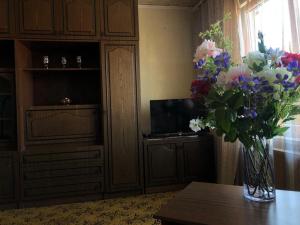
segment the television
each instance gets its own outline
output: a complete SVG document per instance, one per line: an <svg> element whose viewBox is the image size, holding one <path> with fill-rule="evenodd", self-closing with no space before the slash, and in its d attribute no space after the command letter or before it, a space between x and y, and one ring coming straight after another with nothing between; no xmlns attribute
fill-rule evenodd
<svg viewBox="0 0 300 225"><path fill-rule="evenodd" d="M150 103L151 127L151 135L166 134L183 134L187 133L190 134L194 132L189 128L189 124L190 120L199 117L206 115L205 107L199 101L192 99L168 99L166 100L151 100Z"/></svg>

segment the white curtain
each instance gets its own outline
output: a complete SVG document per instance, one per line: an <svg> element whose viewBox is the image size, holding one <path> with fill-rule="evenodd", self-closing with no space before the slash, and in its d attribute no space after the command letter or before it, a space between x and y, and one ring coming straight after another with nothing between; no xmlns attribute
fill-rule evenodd
<svg viewBox="0 0 300 225"><path fill-rule="evenodd" d="M257 50L257 45L258 41L257 36L258 31L262 31L264 34L266 47L279 48L289 52L300 53L300 0L239 0L244 3L240 5L240 20L241 54L245 55L250 51ZM275 165L277 180L277 185L281 188L300 190L300 115L295 120L287 124L290 128L284 137L278 137L274 139L275 161Z"/></svg>

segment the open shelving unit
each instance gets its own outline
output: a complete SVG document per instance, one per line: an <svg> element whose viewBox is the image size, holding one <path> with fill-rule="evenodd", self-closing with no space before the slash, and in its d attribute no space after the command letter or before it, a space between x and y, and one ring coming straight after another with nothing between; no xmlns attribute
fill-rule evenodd
<svg viewBox="0 0 300 225"><path fill-rule="evenodd" d="M16 46L18 50L16 57L17 73L17 85L21 93L19 101L23 112L20 116L20 121L26 121L23 125L25 135L21 140L21 144L23 148L27 148L32 145L70 142L89 141L93 144L102 145L102 139L100 129L99 110L101 107L101 81L99 73L100 71L100 49L99 42L67 42L45 41L22 41L16 41ZM46 55L49 59L48 69L44 67L43 59ZM65 105L61 102L65 97L71 100L70 105ZM61 61L62 56L67 59L67 63L65 67L62 66ZM81 56L82 62L80 68L76 61L77 56Z"/></svg>

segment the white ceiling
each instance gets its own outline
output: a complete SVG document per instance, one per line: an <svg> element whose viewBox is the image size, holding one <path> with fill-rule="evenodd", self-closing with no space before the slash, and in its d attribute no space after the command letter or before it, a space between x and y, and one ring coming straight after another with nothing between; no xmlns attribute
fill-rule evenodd
<svg viewBox="0 0 300 225"><path fill-rule="evenodd" d="M139 0L139 5L151 5L168 6L174 6L189 7L193 7L197 4L198 4L200 0Z"/></svg>

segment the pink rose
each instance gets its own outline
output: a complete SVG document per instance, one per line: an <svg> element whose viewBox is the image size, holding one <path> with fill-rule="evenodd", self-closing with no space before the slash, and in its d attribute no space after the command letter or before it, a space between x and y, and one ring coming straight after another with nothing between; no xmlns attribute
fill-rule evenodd
<svg viewBox="0 0 300 225"><path fill-rule="evenodd" d="M216 43L210 40L204 40L202 44L196 49L196 52L194 56L194 62L198 62L201 59L203 59L207 57L215 57L221 53L222 53L222 49L216 48Z"/></svg>

